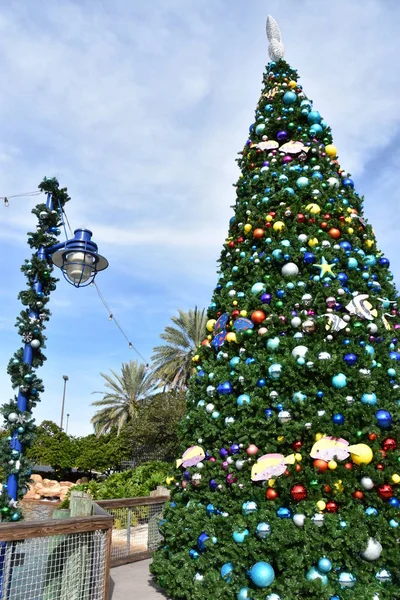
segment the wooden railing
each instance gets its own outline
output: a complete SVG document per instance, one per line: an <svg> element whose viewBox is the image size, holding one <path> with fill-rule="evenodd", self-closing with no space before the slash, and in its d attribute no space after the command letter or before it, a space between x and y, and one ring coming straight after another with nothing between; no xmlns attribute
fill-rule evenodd
<svg viewBox="0 0 400 600"><path fill-rule="evenodd" d="M158 528L165 502L169 500L169 496L156 496L105 500L95 502L99 507L103 509L114 518L111 547L111 567L150 558L153 552L159 545L161 538Z"/></svg>
<svg viewBox="0 0 400 600"><path fill-rule="evenodd" d="M39 600L43 598L60 598L72 587L78 597L84 600L109 600L109 577L113 518L102 508L93 504L93 516L77 517L28 522L0 524L0 600Z"/></svg>

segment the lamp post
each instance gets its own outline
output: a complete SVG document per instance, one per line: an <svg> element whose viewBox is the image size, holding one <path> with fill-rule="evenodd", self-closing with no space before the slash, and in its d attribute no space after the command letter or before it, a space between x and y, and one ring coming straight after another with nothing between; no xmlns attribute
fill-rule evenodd
<svg viewBox="0 0 400 600"><path fill-rule="evenodd" d="M65 433L68 434L68 427L70 414L68 412L66 415L67 419L66 420L66 428Z"/></svg>
<svg viewBox="0 0 400 600"><path fill-rule="evenodd" d="M7 469L7 481L0 496L1 520L17 521L22 517L16 501L26 492L25 481L18 481L22 473L24 478L29 479L29 465L23 454L24 437L35 429L30 413L38 400L38 394L44 390L41 380L36 375L35 368L41 365L45 358L40 349L45 339L41 331L50 314L46 307L50 292L55 289L56 280L51 277L52 264L60 268L65 279L76 288L90 285L98 272L108 267L108 261L98 253L98 247L92 240L92 232L86 229L76 229L73 238L57 244L52 243L60 233L59 222L63 223L63 205L70 199L65 188L60 190L57 179L45 179L39 187L47 193L46 205L40 204L32 212L38 216L39 222L36 233L30 233L28 240L30 246L37 250L30 261L26 261L22 268L28 280L29 289L20 293L19 298L27 308L16 321L25 346L15 354L9 364L8 371L11 376L14 387L18 387L18 396L3 406L2 411L10 432L8 455L3 459ZM63 376L64 386L63 409L64 405L67 376Z"/></svg>
<svg viewBox="0 0 400 600"><path fill-rule="evenodd" d="M68 379L69 379L67 375L63 375L64 384L63 391L62 406L61 413L61 417L60 428L62 431L63 427L64 407L65 405L66 386Z"/></svg>

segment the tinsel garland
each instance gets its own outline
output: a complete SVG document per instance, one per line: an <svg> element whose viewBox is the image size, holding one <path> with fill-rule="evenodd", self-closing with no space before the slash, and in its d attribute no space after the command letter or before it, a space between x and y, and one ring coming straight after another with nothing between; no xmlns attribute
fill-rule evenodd
<svg viewBox="0 0 400 600"><path fill-rule="evenodd" d="M31 465L24 455L11 447L12 437L16 434L24 450L32 445L35 435L35 426L32 411L40 400L40 395L45 390L42 381L36 374L36 370L47 359L43 353L46 339L44 334L45 324L51 314L47 307L51 292L55 290L58 279L52 276L53 266L50 261L40 259L37 255L38 249L55 245L59 240L61 220L60 210L70 198L65 187L60 189L58 180L45 178L38 187L43 193L52 195L53 210L49 210L45 203L40 203L31 211L38 219L36 231L28 233L28 243L33 252L32 257L22 265L21 270L26 276L27 288L19 293L18 297L25 308L21 312L17 318L16 325L23 344L30 344L33 350L32 366L23 362L24 347L17 350L9 361L7 371L11 378L13 390L21 391L27 399L27 410L22 413L17 407L17 395L7 403L3 404L0 411L4 419L2 427L8 434L0 439L0 462L6 478L0 493L0 521L18 521L23 517L18 503L9 496L7 486L7 479L12 473L18 476L18 500L25 495L32 471ZM42 292L35 291L33 287L36 282L41 282ZM32 317L32 311L37 315Z"/></svg>

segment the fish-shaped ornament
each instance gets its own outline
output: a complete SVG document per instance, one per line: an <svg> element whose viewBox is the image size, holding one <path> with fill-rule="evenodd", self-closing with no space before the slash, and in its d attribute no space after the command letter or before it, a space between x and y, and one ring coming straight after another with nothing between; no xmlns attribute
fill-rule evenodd
<svg viewBox="0 0 400 600"><path fill-rule="evenodd" d="M225 341L226 337L226 332L224 331L220 333L219 333L215 336L211 342L211 344L214 348L218 348L222 347Z"/></svg>
<svg viewBox="0 0 400 600"><path fill-rule="evenodd" d="M328 462L336 458L339 460L346 460L353 451L356 455L358 452L359 445L350 445L348 441L342 438L336 438L332 436L324 436L314 444L309 455L313 458L323 460Z"/></svg>
<svg viewBox="0 0 400 600"><path fill-rule="evenodd" d="M199 446L192 446L186 450L182 456L182 458L177 460L176 463L177 468L181 466L185 468L194 466L201 462L205 459L205 453L203 449Z"/></svg>
<svg viewBox="0 0 400 600"><path fill-rule="evenodd" d="M386 316L388 316L392 317L393 316L386 313L384 314L386 315L382 315L382 321L386 330L389 331L392 329L392 328L389 322L387 321Z"/></svg>
<svg viewBox="0 0 400 600"><path fill-rule="evenodd" d="M295 464L295 458L294 453L284 458L284 455L276 453L270 453L272 454L267 454L259 458L252 468L251 473L251 477L252 481L263 481L282 475L286 470L286 464Z"/></svg>
<svg viewBox="0 0 400 600"><path fill-rule="evenodd" d="M347 324L342 318L335 314L331 313L327 313L327 314L322 315L328 318L328 321L325 326L325 329L329 331L330 330L334 332L338 332L343 329L346 328Z"/></svg>
<svg viewBox="0 0 400 600"><path fill-rule="evenodd" d="M246 318L241 317L236 319L233 325L233 328L238 331L245 331L249 329L253 329L254 328L254 324L251 320Z"/></svg>
<svg viewBox="0 0 400 600"><path fill-rule="evenodd" d="M284 152L288 154L298 154L301 152L310 150L309 149L309 147L303 146L305 145L301 142L297 141L289 141L284 144L279 148L280 152Z"/></svg>
<svg viewBox="0 0 400 600"><path fill-rule="evenodd" d="M217 333L225 330L227 324L229 320L229 314L225 313L221 315L217 321L214 326L214 332Z"/></svg>
<svg viewBox="0 0 400 600"><path fill-rule="evenodd" d="M277 141L273 140L266 140L268 141L263 141L256 144L255 147L261 150L271 150L279 148L279 144Z"/></svg>
<svg viewBox="0 0 400 600"><path fill-rule="evenodd" d="M366 294L360 294L355 296L346 307L346 309L350 314L358 316L360 318L372 320L379 315L376 309L373 309L372 304L368 301L369 296Z"/></svg>

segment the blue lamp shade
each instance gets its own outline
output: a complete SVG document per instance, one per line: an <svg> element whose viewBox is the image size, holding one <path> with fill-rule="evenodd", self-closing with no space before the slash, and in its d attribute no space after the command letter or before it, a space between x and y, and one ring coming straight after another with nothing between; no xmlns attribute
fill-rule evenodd
<svg viewBox="0 0 400 600"><path fill-rule="evenodd" d="M54 264L61 269L66 280L72 285L76 287L83 287L91 284L98 272L107 268L109 263L104 257L99 254L97 245L91 240L92 232L86 229L78 229L74 231L74 238L66 242L63 248L56 251L51 257Z"/></svg>

